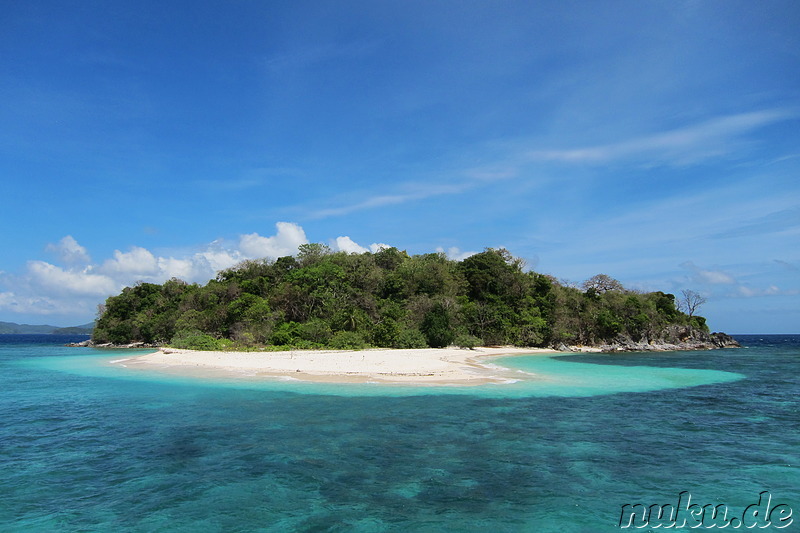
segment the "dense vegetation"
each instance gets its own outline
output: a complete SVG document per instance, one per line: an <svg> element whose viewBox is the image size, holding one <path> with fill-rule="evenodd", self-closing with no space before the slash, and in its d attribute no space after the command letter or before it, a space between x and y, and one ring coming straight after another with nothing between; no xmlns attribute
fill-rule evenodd
<svg viewBox="0 0 800 533"><path fill-rule="evenodd" d="M364 254L335 253L322 244L301 245L298 255L274 260L250 260L221 272L204 286L172 279L162 284L140 283L107 300L101 307L93 338L96 343L167 343L175 346L214 349L230 345L356 348L368 345L403 348L482 345L555 346L562 344L594 345L620 338L638 341L657 338L666 326L680 324L707 331L704 318L681 313L673 295L660 292L642 293L626 290L619 282L605 275L594 276L579 288L561 283L551 276L523 271L523 262L502 249L490 249L457 262L439 253L411 256L394 248Z"/></svg>

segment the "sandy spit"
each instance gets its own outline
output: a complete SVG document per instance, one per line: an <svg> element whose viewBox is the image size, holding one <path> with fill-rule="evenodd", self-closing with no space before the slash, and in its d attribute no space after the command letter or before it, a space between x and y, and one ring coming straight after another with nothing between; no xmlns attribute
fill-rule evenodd
<svg viewBox="0 0 800 533"><path fill-rule="evenodd" d="M237 377L290 378L308 381L361 383L366 382L383 382L388 383L473 385L510 382L520 379L520 373L491 363L490 358L508 355L555 354L554 350L508 347L468 349L455 348L429 349L374 349L351 351L322 350L270 352L220 352L185 350L163 348L157 352L126 359L124 367L133 368L137 367L182 374Z"/></svg>

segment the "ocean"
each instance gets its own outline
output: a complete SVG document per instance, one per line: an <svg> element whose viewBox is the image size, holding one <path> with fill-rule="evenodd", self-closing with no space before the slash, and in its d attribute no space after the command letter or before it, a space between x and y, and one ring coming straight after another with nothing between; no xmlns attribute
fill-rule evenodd
<svg viewBox="0 0 800 533"><path fill-rule="evenodd" d="M746 348L713 351L513 357L502 363L539 375L539 380L471 388L317 384L249 379L205 380L141 371L110 363L144 351L67 348L64 343L85 338L47 335L0 335L0 531L331 532L551 532L660 531L657 517L624 513L654 505L686 514L703 506L720 506L731 529L753 525L800 532L800 336L736 336Z"/></svg>

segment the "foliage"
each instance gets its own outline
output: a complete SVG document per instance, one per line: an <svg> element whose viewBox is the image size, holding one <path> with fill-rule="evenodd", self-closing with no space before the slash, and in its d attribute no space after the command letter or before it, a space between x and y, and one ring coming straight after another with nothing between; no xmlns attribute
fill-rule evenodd
<svg viewBox="0 0 800 533"><path fill-rule="evenodd" d="M345 350L355 350L365 348L366 344L362 336L355 332L349 331L339 331L334 334L329 343L329 346L334 349Z"/></svg>
<svg viewBox="0 0 800 533"><path fill-rule="evenodd" d="M402 331L398 336L396 343L393 347L403 349L416 349L427 348L428 345L424 335L418 329L408 329Z"/></svg>
<svg viewBox="0 0 800 533"><path fill-rule="evenodd" d="M221 339L217 339L207 334L202 333L198 331L185 331L177 334L169 343L176 348L198 350L208 350L212 351L225 349L227 344Z"/></svg>
<svg viewBox="0 0 800 533"><path fill-rule="evenodd" d="M420 328L426 339L427 343L430 347L439 348L448 346L454 339L455 335L451 325L450 316L448 312L441 304L438 304L426 313Z"/></svg>
<svg viewBox="0 0 800 533"><path fill-rule="evenodd" d="M582 283L582 288L588 292L593 291L596 293L604 293L610 291L624 291L623 285L617 280L605 274L599 274L590 278Z"/></svg>
<svg viewBox="0 0 800 533"><path fill-rule="evenodd" d="M482 345L482 341L476 337L467 334L457 335L453 343L460 348L465 349L473 349L478 346Z"/></svg>
<svg viewBox="0 0 800 533"><path fill-rule="evenodd" d="M562 343L591 345L626 338L636 341L657 339L668 325L684 325L707 331L705 319L694 314L703 299L686 290L681 300L663 292L643 293L626 290L619 281L600 273L580 285L567 285L550 276L524 270L524 262L503 249L488 249L457 262L439 253L412 256L393 247L360 254L334 252L322 244L303 245L297 256L247 261L223 271L203 286L172 279L162 284L140 283L109 298L100 310L93 336L96 342L170 344L203 349L216 349L230 342L239 348L316 347L359 348L368 345L402 348L487 345L556 346Z"/></svg>

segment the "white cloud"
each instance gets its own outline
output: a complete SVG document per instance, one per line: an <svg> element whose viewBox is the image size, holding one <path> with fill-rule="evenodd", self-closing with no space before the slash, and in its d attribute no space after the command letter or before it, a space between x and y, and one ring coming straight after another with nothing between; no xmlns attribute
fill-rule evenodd
<svg viewBox="0 0 800 533"><path fill-rule="evenodd" d="M478 253L473 251L462 251L457 247L451 247L446 250L441 246L436 248L437 253L445 253L449 259L457 261L461 261L469 257Z"/></svg>
<svg viewBox="0 0 800 533"><path fill-rule="evenodd" d="M304 229L296 223L281 222L276 224L276 235L264 237L256 233L241 235L238 241L228 242L218 239L199 249L161 256L141 246L133 246L127 251L114 250L112 256L97 264L77 265L90 259L87 250L69 235L56 244L48 245L48 250L58 254L69 266L60 266L37 260L28 261L25 270L18 275L1 272L0 285L5 286L5 293L0 289L0 312L23 315L62 315L67 320L77 323L88 320L96 308L106 297L116 294L125 286L130 286L139 281L161 283L173 277L189 282L205 283L217 273L246 259L267 257L272 258L296 254L299 246L308 242ZM346 235L335 239L336 250L361 253L369 251L376 252L390 246L376 242L366 247L361 246Z"/></svg>
<svg viewBox="0 0 800 533"><path fill-rule="evenodd" d="M700 281L711 284L731 284L735 283L735 279L731 276L721 271L701 270L697 270L696 275Z"/></svg>
<svg viewBox="0 0 800 533"><path fill-rule="evenodd" d="M83 295L107 295L117 291L120 287L114 280L105 275L91 273L90 268L82 271L68 271L54 265L41 261L28 261L28 276L34 284L61 294L65 293Z"/></svg>
<svg viewBox="0 0 800 533"><path fill-rule="evenodd" d="M355 243L349 236L340 236L335 239L334 248L339 251L350 253L364 253L370 250Z"/></svg>
<svg viewBox="0 0 800 533"><path fill-rule="evenodd" d="M211 243L205 251L199 252L194 256L195 264L195 270L202 272L210 270L211 275L216 272L229 268L233 266L244 259L241 253L236 250L229 250L225 249L216 241Z"/></svg>
<svg viewBox="0 0 800 533"><path fill-rule="evenodd" d="M87 304L83 301L67 300L59 300L46 297L28 296L29 297L18 295L13 292L0 292L0 310L8 311L13 313L26 314L46 315L65 314L80 312L91 312L91 304Z"/></svg>
<svg viewBox="0 0 800 533"><path fill-rule="evenodd" d="M180 259L159 257L157 261L159 270L167 280L174 277L184 280L195 280L196 270L195 262L190 259Z"/></svg>
<svg viewBox="0 0 800 533"><path fill-rule="evenodd" d="M701 268L691 262L685 262L679 266L691 271L691 275L683 280L674 280L674 287L686 286L687 281L691 283L710 299L747 298L793 296L800 294L800 290L792 288L791 289L781 288L775 284L771 284L759 287L743 281L721 270ZM748 277L753 278L753 274L749 273ZM751 269L758 265L750 265Z"/></svg>
<svg viewBox="0 0 800 533"><path fill-rule="evenodd" d="M785 292L780 290L778 286L772 285L764 289L753 288L744 285L737 287L738 295L744 297L751 298L749 297L769 296L773 296L783 294L792 294L794 291L789 291Z"/></svg>
<svg viewBox="0 0 800 533"><path fill-rule="evenodd" d="M332 243L332 248L336 251L341 251L349 253L363 253L367 252L376 253L384 249L392 247L383 243L371 243L368 247L364 247L355 242L348 236L339 236Z"/></svg>
<svg viewBox="0 0 800 533"><path fill-rule="evenodd" d="M51 243L46 246L46 251L54 253L62 262L69 264L88 264L91 260L86 249L77 242L71 235L67 235L56 244Z"/></svg>
<svg viewBox="0 0 800 533"><path fill-rule="evenodd" d="M241 253L250 258L261 258L266 257L275 258L295 254L301 244L308 243L304 230L298 224L285 222L279 222L276 224L277 230L276 236L266 237L261 236L257 233L247 234L241 236L239 246Z"/></svg>
<svg viewBox="0 0 800 533"><path fill-rule="evenodd" d="M130 251L125 253L118 250L114 250L114 257L105 261L99 270L112 276L121 275L137 275L140 277L145 277L153 275L157 273L159 269L156 257L148 250L144 248L133 246Z"/></svg>
<svg viewBox="0 0 800 533"><path fill-rule="evenodd" d="M736 280L728 274L720 270L709 270L700 268L691 261L686 261L679 266L692 272L691 280L696 283L717 285L720 284L735 284Z"/></svg>

